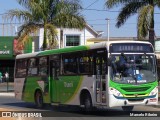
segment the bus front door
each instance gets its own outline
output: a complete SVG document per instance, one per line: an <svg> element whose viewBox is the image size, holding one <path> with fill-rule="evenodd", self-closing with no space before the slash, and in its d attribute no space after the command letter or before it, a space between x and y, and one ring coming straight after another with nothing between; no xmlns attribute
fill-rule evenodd
<svg viewBox="0 0 160 120"><path fill-rule="evenodd" d="M51 102L54 103L60 103L59 89L58 84L59 86L59 78L58 80L59 72L59 65L58 67L59 63L58 61L51 60L53 61L50 61L50 90Z"/></svg>
<svg viewBox="0 0 160 120"><path fill-rule="evenodd" d="M95 67L96 77L95 75L96 79L96 83L95 86L96 90L95 92L96 96L95 94L96 98L96 103L99 104L106 104L106 61L105 56L102 52L101 54L97 54L96 58L95 59Z"/></svg>

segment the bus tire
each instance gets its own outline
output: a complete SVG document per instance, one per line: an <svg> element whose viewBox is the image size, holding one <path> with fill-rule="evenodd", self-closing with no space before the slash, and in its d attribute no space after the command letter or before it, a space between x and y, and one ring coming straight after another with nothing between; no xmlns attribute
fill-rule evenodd
<svg viewBox="0 0 160 120"><path fill-rule="evenodd" d="M44 107L43 98L42 92L39 90L37 92L36 90L35 97L35 103L37 108L43 108Z"/></svg>
<svg viewBox="0 0 160 120"><path fill-rule="evenodd" d="M92 111L93 106L92 105L92 101L90 95L86 94L85 98L84 99L84 108L86 112Z"/></svg>
<svg viewBox="0 0 160 120"><path fill-rule="evenodd" d="M135 106L122 106L123 111L132 111L134 107Z"/></svg>

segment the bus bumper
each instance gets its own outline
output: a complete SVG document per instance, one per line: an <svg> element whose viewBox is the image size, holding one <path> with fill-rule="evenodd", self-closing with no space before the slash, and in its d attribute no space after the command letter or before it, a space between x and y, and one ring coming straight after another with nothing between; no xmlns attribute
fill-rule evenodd
<svg viewBox="0 0 160 120"><path fill-rule="evenodd" d="M112 94L109 94L109 107L113 107L124 106L129 106L144 105L158 105L158 94L157 94L154 96L146 98L140 99L137 97L134 98L134 101L133 99L129 99L122 97L117 97Z"/></svg>

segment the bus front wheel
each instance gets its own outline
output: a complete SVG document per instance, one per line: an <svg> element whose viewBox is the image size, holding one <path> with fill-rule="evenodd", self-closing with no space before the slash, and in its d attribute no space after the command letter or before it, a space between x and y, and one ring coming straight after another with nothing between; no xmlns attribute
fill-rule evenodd
<svg viewBox="0 0 160 120"><path fill-rule="evenodd" d="M135 106L122 106L123 111L132 111L134 107Z"/></svg>
<svg viewBox="0 0 160 120"><path fill-rule="evenodd" d="M84 101L84 103L85 111L88 112L92 110L92 103L90 95L86 95Z"/></svg>
<svg viewBox="0 0 160 120"><path fill-rule="evenodd" d="M35 97L35 103L37 108L43 108L44 104L43 101L43 96L41 91L39 89L37 92L36 90Z"/></svg>

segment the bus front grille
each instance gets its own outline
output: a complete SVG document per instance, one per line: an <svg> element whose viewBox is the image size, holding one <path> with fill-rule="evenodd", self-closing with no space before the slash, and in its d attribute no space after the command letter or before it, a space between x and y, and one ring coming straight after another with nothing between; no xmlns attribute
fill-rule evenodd
<svg viewBox="0 0 160 120"><path fill-rule="evenodd" d="M147 94L124 94L122 95L126 98L132 98L130 99L135 98L133 99L137 98L138 98L138 99L143 97L143 98L149 95Z"/></svg>
<svg viewBox="0 0 160 120"><path fill-rule="evenodd" d="M129 87L122 87L120 88L126 92L144 92L148 90L149 89L151 88L147 86L148 87L131 87L133 88Z"/></svg>

